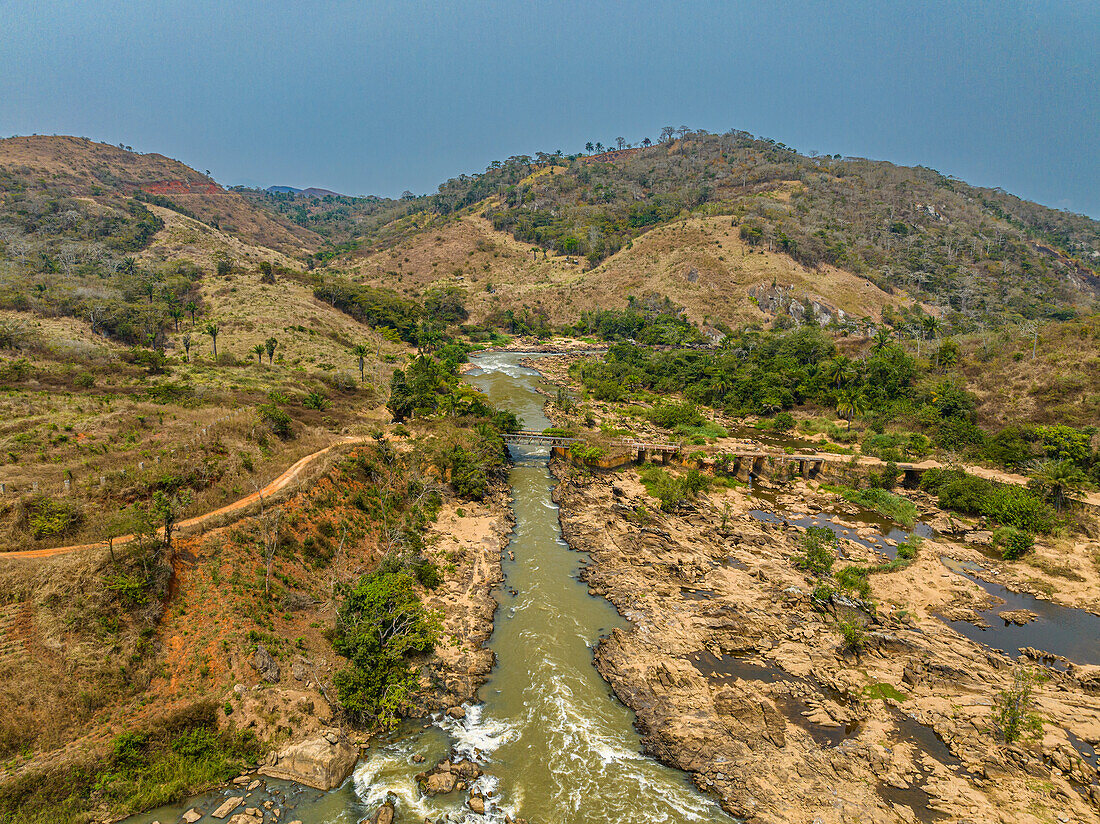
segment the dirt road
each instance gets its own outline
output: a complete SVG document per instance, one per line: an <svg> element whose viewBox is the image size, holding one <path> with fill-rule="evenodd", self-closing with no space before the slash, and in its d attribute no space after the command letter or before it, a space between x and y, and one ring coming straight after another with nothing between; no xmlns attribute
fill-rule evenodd
<svg viewBox="0 0 1100 824"><path fill-rule="evenodd" d="M306 468L333 450L345 446L368 442L368 438L347 438L300 459L265 487L223 507L180 522L176 526L177 531L190 532L205 524L233 513L245 510L259 501L261 497L269 498L296 481ZM0 559L10 558L35 559L88 550L106 548L106 541L101 541L93 543L0 553ZM135 536L131 534L117 537L114 541L115 547L133 541ZM157 534L163 534L162 528Z"/></svg>

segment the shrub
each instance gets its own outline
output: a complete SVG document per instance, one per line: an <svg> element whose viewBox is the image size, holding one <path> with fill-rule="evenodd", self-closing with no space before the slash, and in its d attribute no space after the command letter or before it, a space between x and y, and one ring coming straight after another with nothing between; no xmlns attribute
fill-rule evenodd
<svg viewBox="0 0 1100 824"><path fill-rule="evenodd" d="M994 699L991 716L996 730L1006 743L1012 743L1024 737L1037 737L1042 731L1042 719L1034 710L1034 688L1045 680L1042 673L1018 664L1013 670L1013 682L1009 689L998 692Z"/></svg>
<svg viewBox="0 0 1100 824"><path fill-rule="evenodd" d="M909 561L915 558L920 544L920 537L912 534L907 540L898 544L897 549L897 559L904 561Z"/></svg>
<svg viewBox="0 0 1100 824"><path fill-rule="evenodd" d="M1001 524L1034 533L1048 533L1055 525L1055 513L1049 504L1028 488L1000 484L970 475L961 470L927 470L922 476L921 483L922 488L937 495L938 505L942 508L973 515L981 515Z"/></svg>
<svg viewBox="0 0 1100 824"><path fill-rule="evenodd" d="M704 425L705 420L694 404L686 403L659 403L647 412L645 416L651 423L669 429L682 425L693 427Z"/></svg>
<svg viewBox="0 0 1100 824"><path fill-rule="evenodd" d="M837 626L842 638L844 650L859 653L866 645L866 634L863 625L857 621L852 621L844 620L839 622Z"/></svg>
<svg viewBox="0 0 1100 824"><path fill-rule="evenodd" d="M413 587L413 577L403 572L379 572L363 576L348 594L338 613L334 646L338 653L349 659L351 665L336 674L335 683L339 699L345 711L359 722L376 721L384 726L392 726L416 688L416 676L409 662L414 656L431 650L439 637L441 626L438 616L425 609Z"/></svg>
<svg viewBox="0 0 1100 824"><path fill-rule="evenodd" d="M916 521L917 509L912 502L905 498L892 493L882 488L872 488L864 490L842 487L840 490L843 497L853 503L871 509L905 527L910 529Z"/></svg>
<svg viewBox="0 0 1100 824"><path fill-rule="evenodd" d="M795 422L793 415L785 410L775 415L773 422L773 429L778 432L788 432L794 428Z"/></svg>
<svg viewBox="0 0 1100 824"><path fill-rule="evenodd" d="M39 540L58 537L66 534L79 527L83 520L83 513L78 505L69 501L57 500L45 495L37 495L23 501L21 506L22 512L21 521L35 539Z"/></svg>
<svg viewBox="0 0 1100 824"><path fill-rule="evenodd" d="M315 391L311 391L304 396L302 402L303 407L320 411L325 410L330 405L328 400L322 393Z"/></svg>
<svg viewBox="0 0 1100 824"><path fill-rule="evenodd" d="M262 423L268 427L271 432L281 439L286 440L293 436L292 420L288 414L273 403L259 405L257 412Z"/></svg>
<svg viewBox="0 0 1100 824"><path fill-rule="evenodd" d="M802 539L802 552L793 558L795 566L819 577L826 575L831 569L835 559L836 535L826 527L808 527Z"/></svg>
<svg viewBox="0 0 1100 824"><path fill-rule="evenodd" d="M443 578L436 563L428 558L419 558L411 565L415 576L419 583L428 589L435 589L443 582Z"/></svg>
<svg viewBox="0 0 1100 824"><path fill-rule="evenodd" d="M709 487L710 479L704 474L695 469L677 475L656 467L650 467L643 471L641 479L649 494L660 501L661 510L672 512L681 507L685 501L695 496Z"/></svg>
<svg viewBox="0 0 1100 824"><path fill-rule="evenodd" d="M1003 560L1016 560L1032 550L1034 546L1034 539L1032 535L1024 531L1011 526L1001 526L993 532L992 541L994 548L1000 549Z"/></svg>
<svg viewBox="0 0 1100 824"><path fill-rule="evenodd" d="M869 572L867 568L855 565L850 565L843 568L836 576L837 584L842 588L853 592L866 599L870 594Z"/></svg>

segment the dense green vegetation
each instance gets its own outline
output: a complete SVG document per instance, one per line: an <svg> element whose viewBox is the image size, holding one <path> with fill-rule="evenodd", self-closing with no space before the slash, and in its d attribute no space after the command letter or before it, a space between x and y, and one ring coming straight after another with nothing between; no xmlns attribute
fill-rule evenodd
<svg viewBox="0 0 1100 824"><path fill-rule="evenodd" d="M663 298L653 295L641 300L628 295L628 307L623 310L601 310L583 311L577 322L562 329L563 334L581 337L594 336L607 341L633 341L645 345L685 345L706 343L707 339L685 316L682 308L674 305L667 297Z"/></svg>
<svg viewBox="0 0 1100 824"><path fill-rule="evenodd" d="M648 467L641 472L641 481L650 495L660 501L660 508L666 512L675 512L710 486L711 478L695 469L691 469L683 473L673 473L657 467Z"/></svg>
<svg viewBox="0 0 1100 824"><path fill-rule="evenodd" d="M937 496L939 506L944 509L988 518L996 524L1013 527L1030 533L1048 533L1054 528L1056 521L1054 509L1047 501L1028 488L992 482L969 474L958 469L924 471L921 481L921 487Z"/></svg>
<svg viewBox="0 0 1100 824"><path fill-rule="evenodd" d="M1096 427L1013 425L991 434L976 424L976 397L935 363L917 358L884 335L877 336L863 358L840 354L833 338L813 324L794 329L765 331L746 327L728 336L719 348L710 350L678 349L663 351L627 343L615 343L603 358L577 362L570 372L595 400L618 401L633 398L653 402L646 418L663 428L685 432L704 423L693 404L714 408L738 417L754 414L773 417L773 429L788 430L793 422L780 417L783 411L795 408L825 409L851 421L861 420L868 426L862 437L862 452L895 462L926 457L934 447L970 460L982 460L1010 468L1031 467L1059 505L1088 482L1100 483L1100 456L1090 446ZM857 437L829 425L829 437L847 443ZM679 405L661 399L680 394L687 402Z"/></svg>
<svg viewBox="0 0 1100 824"><path fill-rule="evenodd" d="M384 726L392 725L417 688L417 675L410 660L430 650L438 638L441 627L438 617L425 610L414 587L415 578L406 571L389 571L383 567L365 576L347 593L337 619L334 649L350 661L350 666L337 673L335 683L342 708L359 724L377 722Z"/></svg>
<svg viewBox="0 0 1100 824"><path fill-rule="evenodd" d="M53 768L20 776L0 787L0 822L15 824L69 824L73 822L99 820L96 812L104 807L113 818L176 801L196 792L228 780L258 760L263 750L250 733L218 732L214 704L197 704L165 719L147 730L126 732L114 738L111 754L104 759Z"/></svg>

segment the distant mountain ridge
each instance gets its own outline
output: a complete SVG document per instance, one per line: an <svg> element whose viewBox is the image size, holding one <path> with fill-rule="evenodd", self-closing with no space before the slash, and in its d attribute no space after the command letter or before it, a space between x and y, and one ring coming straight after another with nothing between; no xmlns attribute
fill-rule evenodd
<svg viewBox="0 0 1100 824"><path fill-rule="evenodd" d="M268 187L264 190L271 193L294 194L303 195L320 199L327 196L338 197L345 197L347 196L331 190L315 187L311 187L303 189L289 186L277 185Z"/></svg>

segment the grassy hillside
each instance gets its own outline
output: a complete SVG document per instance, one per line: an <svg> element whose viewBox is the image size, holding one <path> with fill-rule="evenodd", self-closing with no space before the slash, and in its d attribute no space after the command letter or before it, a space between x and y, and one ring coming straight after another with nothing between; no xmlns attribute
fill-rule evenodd
<svg viewBox="0 0 1100 824"><path fill-rule="evenodd" d="M695 323L737 323L769 320L782 310L768 298L794 298L794 314L801 316L803 298L817 304L826 323L841 309L856 321L864 317L879 320L884 305L903 306L909 303L902 295L889 295L867 281L830 265L813 270L782 254L756 248L743 241L728 217L693 217L654 229L592 269L582 258L545 254L537 247L496 229L478 213L445 218L422 217L423 226L387 248L336 262L334 268L347 267L348 274L369 284L415 294L442 283L461 290L474 321L499 323L503 313L526 306L545 315L552 326L575 322L585 310L626 306L629 296L663 295L684 308Z"/></svg>
<svg viewBox="0 0 1100 824"><path fill-rule="evenodd" d="M448 180L435 195L402 201L315 205L308 214L297 207L282 210L307 226L323 213L328 232L377 264L377 255L399 250L394 263L435 251L433 276L449 276L469 263L470 249L433 248L448 217L478 213L496 229L559 258L563 267L594 267L630 249L647 233L688 219L722 215L744 243L798 263L820 285L842 270L883 290L933 305L960 328L1022 317L1064 318L1093 307L1100 288L1100 223L1089 218L1043 207L995 190L976 188L928 169L853 158L802 156L781 144L736 131L718 136L696 131L669 143L593 157L521 156L492 164L484 173ZM380 264L375 267L401 283L408 270ZM683 237L680 249L694 252L708 248ZM611 268L601 283L624 289Z"/></svg>
<svg viewBox="0 0 1100 824"><path fill-rule="evenodd" d="M299 238L234 194L171 195L192 208L142 193L151 181L171 179L175 188L212 187L212 181L177 162L73 138L29 138L0 141L0 406L4 413L0 444L5 494L0 497L0 530L8 550L96 540L129 531L132 519L158 493L179 496L183 516L203 512L253 491L302 455L318 450L346 431L361 432L385 418L383 388L402 348L315 297L297 258L257 240L269 233L293 254ZM207 206L225 203L237 222L201 219ZM361 368L355 346L367 347Z"/></svg>
<svg viewBox="0 0 1100 824"><path fill-rule="evenodd" d="M113 216L127 211L127 199L134 198L167 206L253 243L296 255L315 249L320 239L314 233L255 208L237 193L225 191L215 181L180 162L155 153L144 154L78 137L35 136L0 139L0 190L4 195L4 210L32 216L45 214L68 215L73 211ZM31 226L26 234L35 234Z"/></svg>

